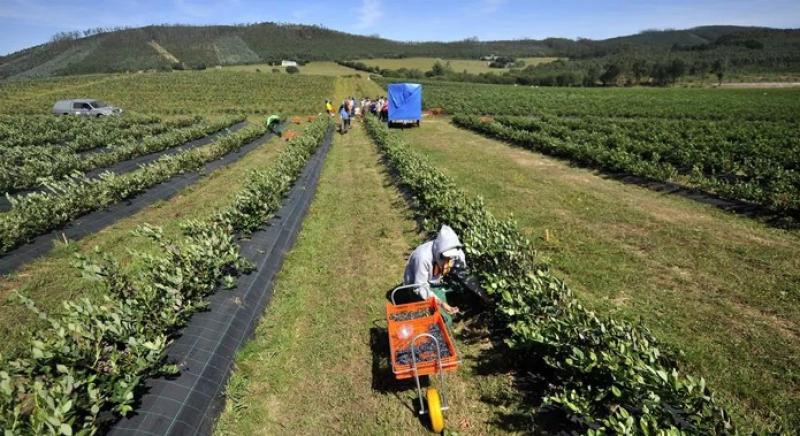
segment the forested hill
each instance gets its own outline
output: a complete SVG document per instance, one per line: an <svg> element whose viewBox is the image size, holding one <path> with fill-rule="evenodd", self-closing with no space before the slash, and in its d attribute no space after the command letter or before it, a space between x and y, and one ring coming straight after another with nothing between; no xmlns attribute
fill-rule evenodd
<svg viewBox="0 0 800 436"><path fill-rule="evenodd" d="M374 37L354 35L314 26L267 23L231 26L198 26L164 25L127 29L101 29L57 35L51 42L23 50L0 58L0 79L41 77L72 74L133 71L151 69L192 68L232 64L254 63L285 59L304 60L342 60L372 57L429 56L453 58L477 58L488 54L518 56L558 56L580 59L600 58L625 52L666 53L673 51L722 53L727 57L766 59L773 63L795 64L800 56L800 30L783 30L763 28L728 26L709 26L683 30L647 31L634 35L602 40L552 38L541 40L430 42L400 42Z"/></svg>

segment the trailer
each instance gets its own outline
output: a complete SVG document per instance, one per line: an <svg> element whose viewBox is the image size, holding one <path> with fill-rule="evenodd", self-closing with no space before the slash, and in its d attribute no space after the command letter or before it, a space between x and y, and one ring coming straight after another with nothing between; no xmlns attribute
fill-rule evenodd
<svg viewBox="0 0 800 436"><path fill-rule="evenodd" d="M422 115L422 85L413 83L393 83L388 85L388 98L389 102L388 109L388 121L389 125L410 125L419 126Z"/></svg>

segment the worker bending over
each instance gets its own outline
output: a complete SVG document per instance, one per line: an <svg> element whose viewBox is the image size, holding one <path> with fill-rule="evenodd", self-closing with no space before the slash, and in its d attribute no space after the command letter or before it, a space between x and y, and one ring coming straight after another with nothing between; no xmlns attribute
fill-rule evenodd
<svg viewBox="0 0 800 436"><path fill-rule="evenodd" d="M403 279L404 285L418 284L414 291L423 301L433 297L438 301L444 311L445 322L451 324L451 315L459 312L459 308L451 306L447 303L446 290L442 285L442 280L450 271L452 267L466 268L465 253L461 250L462 246L456 233L448 225L442 225L435 239L426 242L419 246L411 253L406 266Z"/></svg>
<svg viewBox="0 0 800 436"><path fill-rule="evenodd" d="M281 119L279 115L270 115L265 122L268 130L278 136L282 136L282 132L280 128L281 123Z"/></svg>

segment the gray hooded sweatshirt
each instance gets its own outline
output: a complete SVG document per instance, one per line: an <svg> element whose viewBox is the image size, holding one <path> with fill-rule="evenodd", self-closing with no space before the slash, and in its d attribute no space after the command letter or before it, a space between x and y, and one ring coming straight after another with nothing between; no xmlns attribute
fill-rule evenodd
<svg viewBox="0 0 800 436"><path fill-rule="evenodd" d="M418 247L411 253L406 266L403 279L404 285L417 284L421 285L414 290L421 298L425 300L432 297L437 298L430 290L430 285L439 282L443 277L433 277L434 264L443 259L442 253L451 249L456 248L460 249L462 246L456 233L448 225L443 225L437 235L435 239L424 243ZM459 254L456 258L456 264L466 266L463 252L459 249Z"/></svg>

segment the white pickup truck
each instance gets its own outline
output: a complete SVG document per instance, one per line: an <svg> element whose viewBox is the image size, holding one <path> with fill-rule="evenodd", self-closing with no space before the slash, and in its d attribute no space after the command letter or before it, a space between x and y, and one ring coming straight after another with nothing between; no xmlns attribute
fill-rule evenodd
<svg viewBox="0 0 800 436"><path fill-rule="evenodd" d="M94 117L113 116L122 114L122 109L112 106L110 106L99 100L91 99L72 99L68 100L59 100L53 105L52 113L56 115L72 115Z"/></svg>

